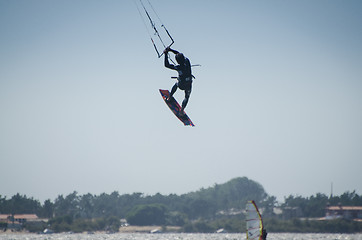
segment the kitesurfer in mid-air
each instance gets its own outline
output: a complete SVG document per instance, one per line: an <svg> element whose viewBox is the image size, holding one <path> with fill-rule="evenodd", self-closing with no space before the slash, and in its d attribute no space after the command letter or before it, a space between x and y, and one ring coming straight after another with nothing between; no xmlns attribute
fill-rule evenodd
<svg viewBox="0 0 362 240"><path fill-rule="evenodd" d="M192 87L192 80L193 76L191 72L191 65L189 59L187 58L181 53L168 47L164 50L165 60L164 58L164 63L165 67L177 71L179 75L176 80L178 80L172 88L169 97L165 100L169 101L178 88L185 91L185 98L182 103L182 105L181 112L184 113L184 110L188 102L191 93ZM171 52L175 54L175 58L176 60L179 65L174 65L169 63L168 56L168 52Z"/></svg>

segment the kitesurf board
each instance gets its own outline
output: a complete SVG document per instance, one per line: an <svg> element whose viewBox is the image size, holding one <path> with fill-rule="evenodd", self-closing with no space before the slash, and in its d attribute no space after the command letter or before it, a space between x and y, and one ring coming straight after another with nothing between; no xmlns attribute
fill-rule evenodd
<svg viewBox="0 0 362 240"><path fill-rule="evenodd" d="M181 109L181 107L175 99L173 96L169 101L165 100L169 97L170 93L168 90L165 90L159 89L161 95L165 102L178 119L186 126L188 125L193 126L195 126L186 113L182 114Z"/></svg>

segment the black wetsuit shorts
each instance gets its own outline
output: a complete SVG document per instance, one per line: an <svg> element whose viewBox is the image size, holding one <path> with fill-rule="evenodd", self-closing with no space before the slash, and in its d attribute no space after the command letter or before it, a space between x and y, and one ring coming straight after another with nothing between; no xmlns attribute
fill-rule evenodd
<svg viewBox="0 0 362 240"><path fill-rule="evenodd" d="M189 78L186 78L182 80L178 80L177 86L182 90L188 91L186 90L191 90L192 86L192 77L187 77Z"/></svg>

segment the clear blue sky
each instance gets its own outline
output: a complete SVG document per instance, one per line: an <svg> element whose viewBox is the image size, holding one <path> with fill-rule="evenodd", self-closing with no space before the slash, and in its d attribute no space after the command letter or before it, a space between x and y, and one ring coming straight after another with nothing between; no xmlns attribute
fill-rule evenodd
<svg viewBox="0 0 362 240"><path fill-rule="evenodd" d="M362 1L313 0L299 1L169 1L164 0L152 1L154 7L175 40L174 47L182 52L195 64L203 65L192 70L196 77L187 112L197 127L184 127L166 106L158 92L159 88L170 89L174 82L169 78L176 73L163 67L163 60L157 58L134 1L92 1L0 0L0 195L10 197L18 192L42 201L73 192L98 194L117 191L121 194L139 192L154 194L185 193L228 181L233 178L245 176L262 184L267 192L281 200L289 194L307 196L320 192L329 195L331 181L334 185L334 195L355 190L362 195ZM183 92L176 92L176 98L182 102Z"/></svg>

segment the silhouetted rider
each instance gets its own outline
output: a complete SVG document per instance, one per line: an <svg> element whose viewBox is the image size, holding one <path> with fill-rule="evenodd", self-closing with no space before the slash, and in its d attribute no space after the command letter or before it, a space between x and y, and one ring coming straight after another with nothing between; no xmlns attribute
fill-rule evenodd
<svg viewBox="0 0 362 240"><path fill-rule="evenodd" d="M164 60L164 64L167 68L175 70L178 72L177 83L173 86L171 90L170 95L167 100L169 101L178 88L185 91L185 98L182 103L182 106L181 111L183 112L188 102L191 93L192 87L192 79L193 77L191 71L191 65L189 59L187 58L181 53L168 47L164 51L165 58ZM180 65L174 65L169 63L168 56L168 52L172 52L176 55L175 58L177 62Z"/></svg>

